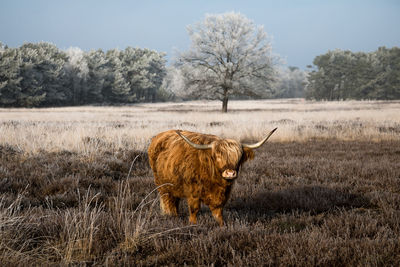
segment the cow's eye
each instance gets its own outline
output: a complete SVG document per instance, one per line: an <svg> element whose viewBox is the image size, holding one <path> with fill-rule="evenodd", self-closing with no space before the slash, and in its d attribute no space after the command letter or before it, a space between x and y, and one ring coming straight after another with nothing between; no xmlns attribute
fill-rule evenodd
<svg viewBox="0 0 400 267"><path fill-rule="evenodd" d="M222 157L218 157L217 155L216 160L216 162L219 167L223 167L221 166L224 165L224 161L223 161Z"/></svg>

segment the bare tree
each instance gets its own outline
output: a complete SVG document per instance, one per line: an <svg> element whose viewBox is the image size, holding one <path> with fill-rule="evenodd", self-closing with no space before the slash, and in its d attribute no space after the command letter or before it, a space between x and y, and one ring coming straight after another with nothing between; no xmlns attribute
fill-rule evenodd
<svg viewBox="0 0 400 267"><path fill-rule="evenodd" d="M271 53L271 45L262 26L255 26L253 22L240 13L231 12L217 15L206 15L204 21L188 26L188 32L192 43L190 49L180 54L176 63L185 82L185 94L210 99L217 99L222 101L222 111L227 113L228 100L231 95L256 97L261 95L265 90L269 90L269 83L272 77L273 69L273 57Z"/></svg>

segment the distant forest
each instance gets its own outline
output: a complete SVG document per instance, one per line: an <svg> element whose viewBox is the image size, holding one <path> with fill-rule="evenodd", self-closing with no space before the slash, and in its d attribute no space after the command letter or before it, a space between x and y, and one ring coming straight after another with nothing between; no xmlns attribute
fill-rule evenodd
<svg viewBox="0 0 400 267"><path fill-rule="evenodd" d="M124 50L113 49L104 52L100 49L86 52L78 48L60 50L53 44L43 42L39 43L27 43L17 48L10 48L0 43L0 107L37 107L100 104L108 105L129 103L171 101L178 99L170 85L172 67L166 67L165 53L158 52L147 49L129 47ZM376 51L368 53L335 50L316 57L307 70L301 70L295 67L276 68L274 81L269 86L264 98L279 98L302 97L319 100L363 99L380 99L385 100L400 99L400 47L389 48L381 47Z"/></svg>
<svg viewBox="0 0 400 267"><path fill-rule="evenodd" d="M330 51L325 54L316 57L313 62L317 69L308 73L308 82L305 93L307 98L319 100L363 99L370 99L387 100L400 99L400 48L396 47L389 49L385 47L381 47L376 51L369 53L345 51L339 50Z"/></svg>
<svg viewBox="0 0 400 267"><path fill-rule="evenodd" d="M78 48L71 48L65 51L59 49L53 44L41 42L42 43L27 43L18 48L10 48L0 45L0 105L4 107L32 107L55 106L69 106L73 105L127 103L157 101L157 96L165 74L165 54L147 49L129 47L122 51L115 49L104 52L100 49L85 52Z"/></svg>

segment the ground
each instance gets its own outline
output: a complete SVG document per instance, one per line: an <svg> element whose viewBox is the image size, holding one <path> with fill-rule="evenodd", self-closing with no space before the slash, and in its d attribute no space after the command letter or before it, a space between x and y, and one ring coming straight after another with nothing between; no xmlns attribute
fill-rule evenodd
<svg viewBox="0 0 400 267"><path fill-rule="evenodd" d="M0 109L0 262L10 265L23 264L84 264L103 265L107 264L156 265L299 265L361 265L365 266L400 265L400 115L400 102L346 102L326 103L282 100L278 101L233 101L231 113L221 114L217 111L218 103L206 102L173 103L114 108L94 107L56 109ZM244 166L225 209L226 227L219 227L206 206L200 210L197 225L189 225L186 204L180 205L180 217L174 218L161 215L152 174L145 151L151 137L166 128L188 129L251 141L256 140L275 125L279 129L264 146L256 151L255 159Z"/></svg>

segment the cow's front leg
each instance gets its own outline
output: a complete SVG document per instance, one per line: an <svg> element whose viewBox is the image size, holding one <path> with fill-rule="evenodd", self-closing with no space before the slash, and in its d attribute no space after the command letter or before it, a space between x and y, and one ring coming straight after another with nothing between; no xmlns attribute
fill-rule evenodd
<svg viewBox="0 0 400 267"><path fill-rule="evenodd" d="M172 194L168 193L163 193L161 190L160 192L160 204L161 210L163 214L168 215L177 216L178 214L178 210L179 198L173 197Z"/></svg>
<svg viewBox="0 0 400 267"><path fill-rule="evenodd" d="M210 209L214 217L221 227L222 225L223 227L224 223L222 212L222 207L216 207L210 206Z"/></svg>
<svg viewBox="0 0 400 267"><path fill-rule="evenodd" d="M195 224L197 223L197 214L200 208L200 200L197 198L189 198L187 199L188 203L189 211L190 215L189 220L190 223Z"/></svg>

